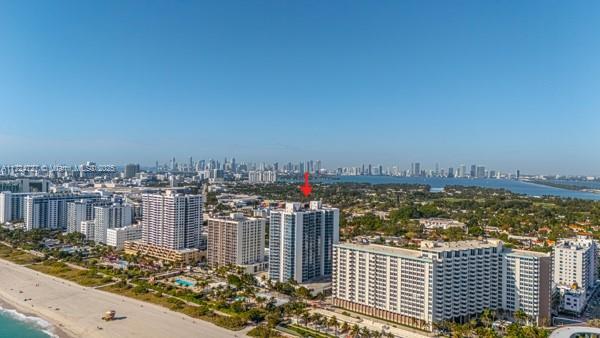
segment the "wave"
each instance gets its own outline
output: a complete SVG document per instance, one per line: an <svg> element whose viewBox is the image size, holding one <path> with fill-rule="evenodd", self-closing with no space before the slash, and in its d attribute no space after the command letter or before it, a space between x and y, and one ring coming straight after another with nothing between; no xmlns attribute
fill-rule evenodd
<svg viewBox="0 0 600 338"><path fill-rule="evenodd" d="M54 333L54 326L45 320L41 318L33 316L29 316L21 313L13 309L6 309L0 306L0 314L4 314L13 319L23 322L32 326L44 333L50 337L55 338L59 338L59 336Z"/></svg>

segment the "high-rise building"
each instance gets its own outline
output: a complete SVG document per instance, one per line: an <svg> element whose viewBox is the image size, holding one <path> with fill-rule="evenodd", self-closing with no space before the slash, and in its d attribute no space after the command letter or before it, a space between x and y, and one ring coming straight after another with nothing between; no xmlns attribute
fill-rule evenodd
<svg viewBox="0 0 600 338"><path fill-rule="evenodd" d="M471 165L470 173L470 177L473 178L475 178L477 175L477 167L474 163L473 165Z"/></svg>
<svg viewBox="0 0 600 338"><path fill-rule="evenodd" d="M25 210L25 197L43 193L16 193L8 191L3 191L5 192L0 192L0 224L2 223L20 220L24 220Z"/></svg>
<svg viewBox="0 0 600 338"><path fill-rule="evenodd" d="M485 167L483 166L477 166L476 169L476 177L479 178L485 178L486 174L485 173Z"/></svg>
<svg viewBox="0 0 600 338"><path fill-rule="evenodd" d="M50 193L48 194L42 194L32 195L25 197L25 227L27 230L38 229L66 229L68 215L67 203L79 200L91 200L96 201L100 199L100 194L94 193Z"/></svg>
<svg viewBox="0 0 600 338"><path fill-rule="evenodd" d="M584 309L590 294L595 288L598 275L598 244L592 239L583 236L579 236L575 238L564 239L557 242L553 251L553 281L560 296L560 309L567 312L579 313Z"/></svg>
<svg viewBox="0 0 600 338"><path fill-rule="evenodd" d="M128 164L125 166L124 173L124 177L127 178L132 178L136 176L136 174L140 172L140 169L139 164Z"/></svg>
<svg viewBox="0 0 600 338"><path fill-rule="evenodd" d="M75 201L67 203L67 232L69 233L76 232L80 232L81 222L85 221L94 220L94 206L97 202L96 200L88 199L82 199L84 200Z"/></svg>
<svg viewBox="0 0 600 338"><path fill-rule="evenodd" d="M272 280L282 281L294 280L301 283L330 276L332 272L332 245L339 242L339 209L323 207L319 201L311 201L308 207L300 203L286 203L285 209L272 210L270 214L269 247L269 275Z"/></svg>
<svg viewBox="0 0 600 338"><path fill-rule="evenodd" d="M108 229L115 228L119 228L130 225L132 221L132 210L131 206L123 204L115 204L108 206L98 206L94 207L95 237L95 241L97 242L106 244L106 238Z"/></svg>
<svg viewBox="0 0 600 338"><path fill-rule="evenodd" d="M415 162L411 164L411 168L410 173L411 176L419 176L421 175L421 171L420 164L419 162Z"/></svg>
<svg viewBox="0 0 600 338"><path fill-rule="evenodd" d="M210 267L224 266L230 264L239 266L245 268L247 272L254 273L263 269L264 263L265 231L265 220L262 218L249 218L239 213L232 213L229 217L209 218L207 228L207 262Z"/></svg>
<svg viewBox="0 0 600 338"><path fill-rule="evenodd" d="M200 239L202 223L202 196L186 194L173 189L170 189L163 193L142 194L143 223L143 239L144 243L159 247L176 250L198 248L200 243Z"/></svg>
<svg viewBox="0 0 600 338"><path fill-rule="evenodd" d="M445 321L465 321L486 309L501 310L509 318L520 308L538 324L547 323L550 318L550 254L505 249L499 240L452 242L444 243L424 241L419 250L406 249L379 245L368 245L347 243L334 245L332 293L334 305L357 312L425 330L433 330L435 324Z"/></svg>

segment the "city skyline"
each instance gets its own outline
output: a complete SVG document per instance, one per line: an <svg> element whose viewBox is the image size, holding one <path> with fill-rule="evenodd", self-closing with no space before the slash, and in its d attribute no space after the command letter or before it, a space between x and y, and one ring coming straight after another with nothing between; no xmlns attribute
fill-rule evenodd
<svg viewBox="0 0 600 338"><path fill-rule="evenodd" d="M419 2L382 2L375 4L336 2L300 4L278 2L213 4L209 3L143 3L110 1L101 3L68 3L42 3L5 2L0 7L0 35L5 47L0 60L0 116L0 162L80 161L153 163L156 159L197 154L214 158L221 154L273 162L289 158L320 158L335 167L360 162L391 164L398 159L413 161L430 158L441 163L461 163L469 158L496 168L519 168L527 172L600 175L600 159L592 155L600 144L596 134L598 124L600 49L593 41L599 29L593 14L599 3L548 4L544 2L510 3L474 2L424 4Z"/></svg>

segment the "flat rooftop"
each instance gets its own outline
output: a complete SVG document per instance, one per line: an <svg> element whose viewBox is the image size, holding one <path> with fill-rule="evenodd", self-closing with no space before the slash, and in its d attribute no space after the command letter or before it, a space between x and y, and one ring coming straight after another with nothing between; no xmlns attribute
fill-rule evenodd
<svg viewBox="0 0 600 338"><path fill-rule="evenodd" d="M497 247L501 241L494 239L489 239L487 240L472 240L449 242L423 241L421 244L421 250L431 252L442 252L450 250L465 250L481 248L490 248Z"/></svg>
<svg viewBox="0 0 600 338"><path fill-rule="evenodd" d="M342 243L335 245L339 247L350 249L367 252L379 254L385 254L395 256L413 258L424 258L420 250L416 250L396 247L384 245L376 244L368 244L346 243Z"/></svg>
<svg viewBox="0 0 600 338"><path fill-rule="evenodd" d="M539 252L526 250L514 249L505 249L505 254L530 257L550 257L550 253Z"/></svg>

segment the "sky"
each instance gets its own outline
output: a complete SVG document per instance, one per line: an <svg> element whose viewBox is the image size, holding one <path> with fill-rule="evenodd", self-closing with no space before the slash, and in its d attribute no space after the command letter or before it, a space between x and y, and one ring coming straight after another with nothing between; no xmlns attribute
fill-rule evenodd
<svg viewBox="0 0 600 338"><path fill-rule="evenodd" d="M414 160L431 169L437 161L443 167L475 163L502 170L532 173L600 175L600 2L596 1L306 1L44 1L0 1L0 164L25 163L78 163L89 160L101 163L165 163L171 158L235 158L239 161L294 161L320 159L326 167L348 166L369 163L408 168Z"/></svg>

